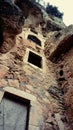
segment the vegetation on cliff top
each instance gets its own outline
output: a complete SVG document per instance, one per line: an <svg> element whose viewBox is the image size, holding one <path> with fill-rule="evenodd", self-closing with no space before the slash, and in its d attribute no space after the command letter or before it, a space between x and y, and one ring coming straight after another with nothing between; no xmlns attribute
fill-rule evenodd
<svg viewBox="0 0 73 130"><path fill-rule="evenodd" d="M58 7L51 5L48 3L46 7L46 12L51 15L55 16L61 19L63 18L63 13L61 13L58 9Z"/></svg>

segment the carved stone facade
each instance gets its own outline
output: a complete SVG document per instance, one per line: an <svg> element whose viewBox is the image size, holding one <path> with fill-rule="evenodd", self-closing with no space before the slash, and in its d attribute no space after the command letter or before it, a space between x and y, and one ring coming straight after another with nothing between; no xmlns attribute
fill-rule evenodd
<svg viewBox="0 0 73 130"><path fill-rule="evenodd" d="M0 55L0 86L2 91L7 91L11 93L12 91L13 90L18 91L18 90L22 90L18 92L20 97L20 92L23 91L23 95L26 95L25 98L28 99L28 95L32 97L32 101L29 97L29 99L31 102L30 114L29 118L29 130L33 130L35 129L39 130L43 129L42 130L46 129L46 125L48 124L47 120L49 115L47 115L57 110L54 109L54 111L51 104L51 100L52 100L49 93L48 92L49 87L52 86L56 86L57 84L55 77L55 74L51 66L53 66L52 65L49 60L49 66L48 68L48 64L44 54L44 46L40 46L26 38L26 35L33 34L33 37L35 34L32 32L30 30L28 34L28 30L23 33L17 36L17 41L15 47L11 49L8 53ZM32 60L32 56L34 55L31 55L30 61L28 61L29 55L29 53L27 53L27 50L29 50L34 54L37 56L42 58L43 62L41 61L40 61L42 65L40 66L39 66L36 64L29 62ZM38 35L36 34L36 36L41 42L43 45L45 40L43 36L39 34ZM14 95L18 95L16 91L15 93L14 91L13 92ZM26 63L26 59L27 57L27 61ZM55 126L53 127L57 127L59 126ZM39 60L39 59L40 58L36 59ZM52 127L52 126L53 125L49 126ZM12 89L13 88L14 88L16 89ZM33 116L34 114L34 118ZM29 43L31 44L28 44Z"/></svg>
<svg viewBox="0 0 73 130"><path fill-rule="evenodd" d="M22 0L23 6L18 0L14 2L22 9L22 13L21 11L16 5L12 3L12 4L5 2L0 2L1 9L0 12L1 13L0 18L0 27L1 25L0 33L1 37L0 54L0 106L1 104L5 94L13 95L12 97L22 100L21 99L25 102L22 104L27 104L27 114L28 118L26 120L26 126L25 130L72 130L73 128L73 117L72 113L73 109L73 75L73 42L72 44L73 38L73 27L71 26L67 27L63 29L60 26L60 31L58 26L53 30L51 29L54 28L56 24L51 21L51 23L48 27L49 29L51 24L52 28L48 30L49 33L46 33L46 38L42 31L41 20L43 23L43 14L38 6L30 1L28 2ZM9 9L11 14L9 15L3 13L7 13L8 9ZM6 11L6 12L2 12L5 7ZM25 17L25 25L24 22L24 15ZM1 117L0 119L0 123L2 122ZM2 127L2 124L0 124L0 128ZM29 8L26 8L26 4L27 6ZM32 7L31 5L33 5L33 9ZM36 16L37 14L37 18L36 20ZM59 31L57 31L57 27L58 29ZM25 10L28 9L27 11Z"/></svg>

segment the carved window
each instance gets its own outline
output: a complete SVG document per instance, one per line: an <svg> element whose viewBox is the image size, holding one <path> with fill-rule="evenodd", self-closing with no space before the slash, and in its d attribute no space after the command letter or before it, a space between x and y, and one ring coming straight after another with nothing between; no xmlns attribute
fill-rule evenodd
<svg viewBox="0 0 73 130"><path fill-rule="evenodd" d="M29 52L28 62L40 68L42 68L42 57L30 51Z"/></svg>
<svg viewBox="0 0 73 130"><path fill-rule="evenodd" d="M31 41L32 41L38 45L41 46L41 42L36 36L32 35L28 35L28 39Z"/></svg>

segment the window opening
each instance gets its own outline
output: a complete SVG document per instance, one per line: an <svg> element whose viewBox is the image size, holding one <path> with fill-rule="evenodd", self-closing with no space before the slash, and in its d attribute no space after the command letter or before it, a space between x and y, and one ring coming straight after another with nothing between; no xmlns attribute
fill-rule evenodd
<svg viewBox="0 0 73 130"><path fill-rule="evenodd" d="M37 37L32 35L28 35L28 39L36 43L37 45L41 46L41 42Z"/></svg>
<svg viewBox="0 0 73 130"><path fill-rule="evenodd" d="M60 72L60 76L63 76L63 70L60 70L59 74Z"/></svg>
<svg viewBox="0 0 73 130"><path fill-rule="evenodd" d="M29 53L28 62L29 62L36 66L40 68L42 68L42 57L41 57L34 53L30 51Z"/></svg>

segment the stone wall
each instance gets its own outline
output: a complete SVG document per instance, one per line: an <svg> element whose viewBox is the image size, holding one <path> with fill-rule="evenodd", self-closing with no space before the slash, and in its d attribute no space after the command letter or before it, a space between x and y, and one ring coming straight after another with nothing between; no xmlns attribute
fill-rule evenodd
<svg viewBox="0 0 73 130"><path fill-rule="evenodd" d="M22 35L22 37L21 36L23 33L17 36L16 44L8 53L4 54L0 54L0 88L1 92L2 90L6 91L8 87L8 91L12 92L12 87L15 91L15 94L17 94L18 90L25 92L26 94L24 94L26 99L27 99L27 94L31 97L37 100L31 101L30 113L29 120L29 130L50 130L56 129L57 130L59 129L58 124L54 116L54 112L57 112L58 110L58 106L56 102L57 101L53 101L53 97L52 99L48 91L50 86L57 86L57 81L56 83L55 75L54 71L52 67L52 63L51 62L46 60L43 50L43 48L36 45L34 46L35 43L31 42L27 39L24 39ZM26 57L28 57L28 55L27 50L29 49L37 53L43 57L44 57L45 61L43 62L45 66L45 71L42 67L41 69L38 67L27 62L26 61ZM31 43L28 45L29 41ZM38 51L38 47L39 49L41 51ZM55 102L54 103L54 104L51 103ZM26 44L25 42L26 40Z"/></svg>
<svg viewBox="0 0 73 130"><path fill-rule="evenodd" d="M59 104L58 105L60 106L61 118L60 118L63 123L64 127L64 129L68 130L72 130L73 128L73 117L72 113L73 107L72 109L73 99L72 100L73 93L73 89L72 91L73 87L73 26L70 26L66 28L65 29L58 32L57 31L51 32L48 34L47 33L48 38L45 44L45 54L47 59L52 61L53 63L54 70L56 74L57 84L58 82L58 87L52 87L49 89L49 93L53 96L53 98L57 100Z"/></svg>
<svg viewBox="0 0 73 130"><path fill-rule="evenodd" d="M72 113L73 109L73 48L67 53L65 54L67 55L62 56L62 59L56 64L55 65L56 69L54 70L56 70L56 74L59 86L62 90L63 92L63 100L65 111L64 109L65 113L64 114L66 118L66 122L64 123L68 123L67 124L70 128L70 130L72 130L73 128L73 117Z"/></svg>

